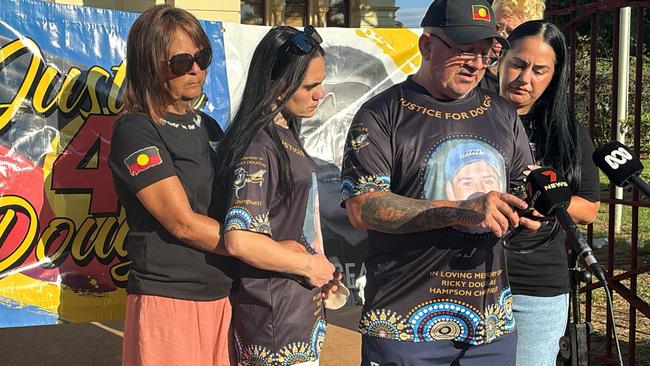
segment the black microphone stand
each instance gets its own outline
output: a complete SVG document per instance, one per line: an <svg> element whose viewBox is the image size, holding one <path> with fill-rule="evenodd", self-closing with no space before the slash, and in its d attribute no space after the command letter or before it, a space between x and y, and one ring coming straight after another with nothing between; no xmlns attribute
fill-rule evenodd
<svg viewBox="0 0 650 366"><path fill-rule="evenodd" d="M629 180L631 183L649 198L650 198L650 186L637 175L633 175Z"/></svg>
<svg viewBox="0 0 650 366"><path fill-rule="evenodd" d="M573 248L569 248L568 253L568 258L570 289L569 295L570 305L570 315L565 336L560 339L560 351L557 363L558 366L588 366L588 336L592 331L592 325L588 322L582 322L580 314L580 309L579 294L581 283L586 283L591 282L591 273L579 266L578 254Z"/></svg>

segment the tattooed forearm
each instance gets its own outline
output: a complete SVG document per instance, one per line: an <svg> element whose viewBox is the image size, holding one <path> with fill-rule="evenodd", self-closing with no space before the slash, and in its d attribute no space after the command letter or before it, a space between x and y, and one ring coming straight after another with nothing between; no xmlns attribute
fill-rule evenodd
<svg viewBox="0 0 650 366"><path fill-rule="evenodd" d="M467 200L457 202L459 209L463 209L465 212L469 211L476 215L481 215L484 219L487 214L488 209L487 207L487 203L482 197L473 199ZM466 226L471 226L476 225L475 216L469 217L466 215L459 215L457 225Z"/></svg>
<svg viewBox="0 0 650 366"><path fill-rule="evenodd" d="M392 193L384 192L379 194L375 194L367 198L361 206L361 219L372 229L383 232L399 234L426 231L456 225L475 226L481 223L485 218L482 210L474 210L474 207L462 207L456 202L442 201L438 202L408 198Z"/></svg>

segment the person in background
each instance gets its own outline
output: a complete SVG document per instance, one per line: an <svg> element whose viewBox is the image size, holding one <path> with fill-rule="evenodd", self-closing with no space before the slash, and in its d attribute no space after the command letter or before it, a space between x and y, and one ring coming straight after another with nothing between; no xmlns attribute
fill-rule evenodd
<svg viewBox="0 0 650 366"><path fill-rule="evenodd" d="M565 38L556 25L538 20L524 23L515 28L508 38L511 45L500 65L500 77L501 95L515 105L529 137L537 165L554 168L562 174L569 184L573 195L568 210L574 221L579 224L589 224L593 222L599 209L599 180L598 171L591 158L594 147L587 130L576 121L570 107L568 95L569 60ZM527 254L509 253L508 258L508 272L513 295L513 308L518 328L517 366L553 366L559 349L559 339L564 333L568 317L568 302L569 276L564 231L560 230L549 244ZM549 233L550 227L546 226L534 234L517 236L510 244L514 247L527 247L540 241Z"/></svg>
<svg viewBox="0 0 650 366"><path fill-rule="evenodd" d="M221 187L229 191L229 200L224 212L224 239L227 251L240 260L238 264L240 283L233 295L233 316L238 360L241 365L317 365L326 329L323 300L332 281L339 280L334 267L324 255L320 225L316 165L306 153L299 140L300 119L313 116L324 94L322 84L325 77L324 52L320 45L322 40L314 28L309 26L302 31L285 25L273 28L262 38L253 55L241 101L219 150L220 161L224 162Z"/></svg>
<svg viewBox="0 0 650 366"><path fill-rule="evenodd" d="M196 18L186 11L167 5L150 7L138 17L129 32L127 45L124 112L114 125L109 162L119 199L125 209L129 230L125 244L131 264L128 280L122 361L124 365L207 365L222 366L231 364L231 306L228 298L231 287L230 267L232 259L219 255L226 253L220 238L221 224L210 216L221 198L213 195L214 167L218 165L211 143L215 143L224 135L214 120L202 112L193 109L194 103L201 95L212 53L210 42Z"/></svg>
<svg viewBox="0 0 650 366"><path fill-rule="evenodd" d="M493 48L495 41L507 49L508 42L496 32L493 13L486 0L436 0L430 5L422 22L423 32L418 41L423 63L416 74L370 99L356 113L348 133L342 172L341 197L351 223L356 227L368 229L367 283L360 327L363 365L427 366L474 365L514 365L517 339L505 266L505 251L497 242L508 228L520 225L534 230L540 224L518 216L515 209L528 207L525 202L506 192L510 184L522 184L525 168L533 162L526 135L513 106L497 95L477 87L487 67L496 63L498 57ZM455 192L452 181L467 168L478 167L492 177L485 181L492 189L488 192L479 185ZM465 181L466 188L474 183Z"/></svg>
<svg viewBox="0 0 650 366"><path fill-rule="evenodd" d="M497 32L505 38L520 24L526 21L533 20L539 20L543 18L545 9L545 0L494 0L492 4L495 20ZM497 76L498 64L487 69L485 75L478 86L484 89L499 94L499 81ZM495 47L500 51L500 45L495 43Z"/></svg>

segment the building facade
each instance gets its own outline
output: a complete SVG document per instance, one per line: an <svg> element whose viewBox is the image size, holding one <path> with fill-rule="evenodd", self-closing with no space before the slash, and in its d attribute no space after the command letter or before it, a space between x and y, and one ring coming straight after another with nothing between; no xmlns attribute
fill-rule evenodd
<svg viewBox="0 0 650 366"><path fill-rule="evenodd" d="M309 24L320 27L396 27L395 14L397 8L394 0L245 0L240 2L241 22L246 24L269 25L282 24L296 26L304 26Z"/></svg>
<svg viewBox="0 0 650 366"><path fill-rule="evenodd" d="M313 25L319 27L385 27L389 28L399 26L395 19L396 6L394 0L221 0L217 1L211 0L47 0L52 2L139 12L153 5L167 3L188 10L200 19L260 25L276 25L280 24L298 26Z"/></svg>

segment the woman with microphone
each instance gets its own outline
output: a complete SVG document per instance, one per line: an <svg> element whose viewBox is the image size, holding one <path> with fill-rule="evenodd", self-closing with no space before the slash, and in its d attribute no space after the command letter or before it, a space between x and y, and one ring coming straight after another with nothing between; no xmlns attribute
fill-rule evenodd
<svg viewBox="0 0 650 366"><path fill-rule="evenodd" d="M501 63L499 73L501 95L514 104L527 132L537 165L553 168L561 173L569 184L572 195L568 211L574 221L578 224L590 224L596 217L599 207L599 182L598 171L591 159L594 148L587 130L576 121L570 107L567 93L568 87L568 56L565 38L556 26L546 21L536 20L520 24L508 37L511 46ZM564 230L559 230L549 243L528 254L511 253L508 257L508 272L513 295L513 309L518 330L517 366L553 366L559 349L559 339L564 333L568 317L568 299L569 277ZM537 233L515 237L511 243L512 247L527 247L545 239L551 227L542 227Z"/></svg>

